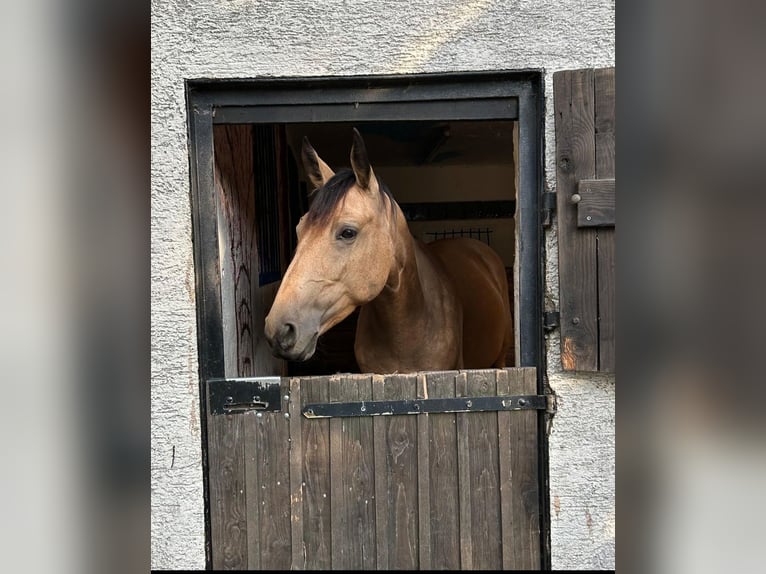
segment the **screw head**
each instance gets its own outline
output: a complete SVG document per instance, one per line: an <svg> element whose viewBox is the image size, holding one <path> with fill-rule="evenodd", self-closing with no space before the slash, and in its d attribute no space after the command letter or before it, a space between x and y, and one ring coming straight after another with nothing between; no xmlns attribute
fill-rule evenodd
<svg viewBox="0 0 766 574"><path fill-rule="evenodd" d="M290 417L289 413L285 412L284 414L284 418L289 419Z"/></svg>
<svg viewBox="0 0 766 574"><path fill-rule="evenodd" d="M262 418L263 415L262 412L257 412L256 415L257 418Z"/></svg>
<svg viewBox="0 0 766 574"><path fill-rule="evenodd" d="M578 325L580 323L580 319L579 317L575 317L572 319L572 323L575 325Z"/></svg>
<svg viewBox="0 0 766 574"><path fill-rule="evenodd" d="M287 393L286 396L285 394L283 398L285 402L290 400L290 397Z"/></svg>
<svg viewBox="0 0 766 574"><path fill-rule="evenodd" d="M590 221L592 220L592 216L588 215L587 217L586 215L586 220L589 221Z"/></svg>

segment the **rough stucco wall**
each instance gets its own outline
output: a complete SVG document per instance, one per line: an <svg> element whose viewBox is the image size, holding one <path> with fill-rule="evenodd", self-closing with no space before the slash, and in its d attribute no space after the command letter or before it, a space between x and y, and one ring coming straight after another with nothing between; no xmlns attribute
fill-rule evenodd
<svg viewBox="0 0 766 574"><path fill-rule="evenodd" d="M614 0L475 1L435 0L416 2L329 0L325 1L197 0L193 2L152 0L152 441L151 474L152 502L152 568L204 568L204 538L194 286L184 80L194 78L387 74L503 69L544 68L546 92L546 176L548 188L555 189L554 135L551 74L557 70L614 65ZM549 340L548 362L551 385L558 394L559 407L550 438L551 499L559 502L551 509L553 568L614 567L614 378L560 374L557 336ZM556 234L554 229L547 234L546 295L553 304L558 302L557 253Z"/></svg>

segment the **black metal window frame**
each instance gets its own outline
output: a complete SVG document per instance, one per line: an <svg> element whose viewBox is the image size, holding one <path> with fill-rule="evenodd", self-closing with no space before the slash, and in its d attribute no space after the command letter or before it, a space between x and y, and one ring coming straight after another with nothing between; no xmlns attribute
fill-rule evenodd
<svg viewBox="0 0 766 574"><path fill-rule="evenodd" d="M241 80L199 79L186 81L196 295L206 524L206 555L210 560L209 506L207 476L205 381L225 377L217 211L214 176L213 124L284 124L303 123L438 120L512 120L518 122L518 182L516 205L516 223L519 233L517 258L519 267L518 303L519 347L518 366L537 367L538 393L544 394L543 279L543 239L541 215L543 184L543 74L541 70L526 70L378 76L269 78ZM547 486L547 444L541 415L540 427L542 486ZM548 519L541 521L543 567L549 566ZM544 493L542 509L547 516L547 497Z"/></svg>

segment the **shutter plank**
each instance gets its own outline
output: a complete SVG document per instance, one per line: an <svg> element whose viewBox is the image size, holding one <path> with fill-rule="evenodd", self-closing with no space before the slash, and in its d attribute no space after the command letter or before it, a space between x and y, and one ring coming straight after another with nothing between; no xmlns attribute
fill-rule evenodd
<svg viewBox="0 0 766 574"><path fill-rule="evenodd" d="M594 108L594 70L574 70L554 73L554 110L555 114L559 243L560 310L561 316L561 361L564 370L581 370L594 371L598 369L597 276L597 230L577 228L577 207L570 201L576 191L579 179L594 179L596 174Z"/></svg>
<svg viewBox="0 0 766 574"><path fill-rule="evenodd" d="M606 372L614 372L615 368L615 239L616 229L598 229L598 257L599 335L599 370ZM615 178L615 68L595 70L595 110L596 176L601 179ZM614 207L616 196L613 190L611 199L612 203L612 221L614 222Z"/></svg>

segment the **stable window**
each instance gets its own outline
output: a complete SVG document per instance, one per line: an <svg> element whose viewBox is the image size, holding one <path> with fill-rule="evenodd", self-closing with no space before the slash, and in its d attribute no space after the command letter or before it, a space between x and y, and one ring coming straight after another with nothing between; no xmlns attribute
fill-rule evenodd
<svg viewBox="0 0 766 574"><path fill-rule="evenodd" d="M446 383L439 373L424 378L322 379L320 375L354 372L353 342L355 313L322 336L314 358L303 364L273 358L263 336L263 324L295 246L295 224L309 206L308 186L299 157L304 135L332 169L348 166L352 126L362 133L374 171L387 185L408 219L412 235L426 242L445 237L470 236L490 244L501 257L507 272L516 340L506 364L520 368L506 374L453 374L446 397L472 396L487 387L490 395L506 395L518 386L526 395L543 394L541 182L541 74L537 72L494 72L422 76L271 79L247 81L194 81L187 84L190 138L201 396L208 397L208 382L239 378L278 377L276 387L263 383L241 401L234 387L218 386L226 417L213 417L216 407L202 399L202 408L209 564L215 567L275 568L286 567L538 567L546 562L543 487L544 435L538 413L473 413L438 431L439 417L411 422L393 422L406 417L376 417L375 426L342 426L339 419L311 434L299 425L296 401L345 399L402 398L419 401L427 384L429 393ZM428 460L429 438L456 432L454 495L460 511L450 532L460 539L437 541L427 518L418 518L418 561L408 563L393 545L383 549L387 525L399 515L383 519L388 509L381 499L395 483L383 449L395 429L421 446L413 460ZM363 504L354 516L336 517L346 483L327 483L337 505L322 514L322 501L303 500L310 465L300 445L324 431L331 452L344 453L340 436L375 442L361 466L372 465L373 479L349 485L378 495L378 514L371 519L376 532L364 532L372 546L355 562L335 537L332 556L323 556L324 543L301 526L315 512L334 536L357 520L367 520ZM433 483L424 465L396 487L416 494L421 515L445 523L427 503L441 485ZM484 464L501 471L494 480L498 498L488 511L471 499L475 487L470 470ZM526 436L513 450L497 443L486 461L478 459L471 439L489 434L507 441ZM497 522L497 544L469 528L488 520ZM301 554L300 544L283 543L292 536L310 547L316 541L316 553ZM253 409L273 410L278 402L286 415L275 419ZM519 476L520 483L502 490L502 476ZM262 505L252 505L244 492L257 488ZM527 541L513 555L502 549L523 538ZM244 423L232 414L243 403L249 418ZM453 554L435 555L432 548L460 548ZM264 478L268 469L283 474L281 480ZM286 515L274 505L282 499L291 511ZM243 454L256 443L258 455ZM276 446L284 439L289 455Z"/></svg>

